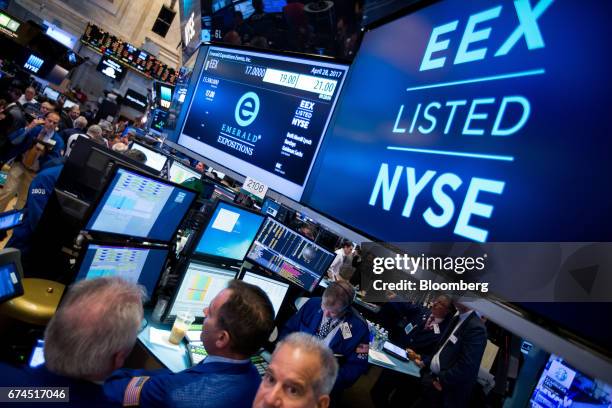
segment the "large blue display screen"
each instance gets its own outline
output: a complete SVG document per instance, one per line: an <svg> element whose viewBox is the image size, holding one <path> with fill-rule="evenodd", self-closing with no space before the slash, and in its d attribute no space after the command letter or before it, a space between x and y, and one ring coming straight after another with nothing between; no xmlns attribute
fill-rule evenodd
<svg viewBox="0 0 612 408"><path fill-rule="evenodd" d="M195 253L205 255L209 255L241 261L244 257L253 242L258 231L264 219L263 215L257 214L227 203L219 202L195 249Z"/></svg>
<svg viewBox="0 0 612 408"><path fill-rule="evenodd" d="M91 279L109 276L116 276L121 277L130 282L142 284L147 290L148 295L152 295L168 254L168 250L164 249L137 247L124 247L90 244L87 249L80 266L76 280L87 279Z"/></svg>
<svg viewBox="0 0 612 408"><path fill-rule="evenodd" d="M347 66L310 59L296 58L210 46L178 141L180 145L218 162L243 175L247 175L292 198L299 200L346 74Z"/></svg>
<svg viewBox="0 0 612 408"><path fill-rule="evenodd" d="M86 230L125 235L141 238L164 241L170 241L196 196L194 192L177 186L123 169L118 169L106 190L100 202L94 211L86 226Z"/></svg>
<svg viewBox="0 0 612 408"><path fill-rule="evenodd" d="M606 43L611 36L610 3L591 1L576 3L547 0L469 1L451 0L440 2L366 33L334 120L312 172L303 200L310 206L375 237L388 241L567 241L608 241L612 238L611 195L606 181L612 170L610 155L610 58Z"/></svg>

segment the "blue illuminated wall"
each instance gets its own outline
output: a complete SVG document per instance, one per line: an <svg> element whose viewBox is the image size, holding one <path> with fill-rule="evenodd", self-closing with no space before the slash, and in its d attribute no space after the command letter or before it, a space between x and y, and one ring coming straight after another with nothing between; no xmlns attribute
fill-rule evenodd
<svg viewBox="0 0 612 408"><path fill-rule="evenodd" d="M568 240L609 241L612 236L610 178L612 171L610 119L610 55L607 40L612 37L609 2L586 1L578 3L547 0L477 1L442 1L366 33L334 120L328 132L303 197L306 204L368 234L386 241L561 241Z"/></svg>

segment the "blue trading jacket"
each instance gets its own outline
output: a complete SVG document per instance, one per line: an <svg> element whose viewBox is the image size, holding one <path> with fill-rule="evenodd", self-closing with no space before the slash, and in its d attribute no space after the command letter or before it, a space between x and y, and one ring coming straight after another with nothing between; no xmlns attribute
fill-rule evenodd
<svg viewBox="0 0 612 408"><path fill-rule="evenodd" d="M350 387L368 368L368 355L365 353L357 353L357 347L361 344L369 344L369 332L367 324L361 316L355 309L351 308L344 317L344 321L348 323L352 335L349 339L344 339L340 329L336 334L330 343L330 347L335 354L341 354L345 360L340 362L340 369L335 385L336 390ZM306 332L314 335L317 331L321 323L323 316L321 305L322 299L318 297L309 299L302 307L286 324L281 333L281 338L293 332Z"/></svg>

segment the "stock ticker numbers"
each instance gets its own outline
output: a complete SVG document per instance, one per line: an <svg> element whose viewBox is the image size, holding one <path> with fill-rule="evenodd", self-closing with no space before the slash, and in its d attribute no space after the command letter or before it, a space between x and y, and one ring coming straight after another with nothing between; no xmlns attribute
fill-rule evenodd
<svg viewBox="0 0 612 408"><path fill-rule="evenodd" d="M177 71L158 60L157 58L127 42L103 30L94 24L89 23L81 39L81 42L100 53L106 55L135 70L145 76L156 80L172 84L176 83L177 75Z"/></svg>

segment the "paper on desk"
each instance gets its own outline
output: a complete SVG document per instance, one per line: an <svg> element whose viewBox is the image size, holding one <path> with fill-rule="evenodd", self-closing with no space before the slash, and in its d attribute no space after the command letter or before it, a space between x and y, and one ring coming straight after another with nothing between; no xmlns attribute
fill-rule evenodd
<svg viewBox="0 0 612 408"><path fill-rule="evenodd" d="M484 369L486 372L490 372L492 366L498 353L499 347L487 339L487 343L481 362L480 367Z"/></svg>
<svg viewBox="0 0 612 408"><path fill-rule="evenodd" d="M374 350L370 349L369 352L369 357L375 360L391 366L395 366L395 365L387 356L387 355L381 352Z"/></svg>
<svg viewBox="0 0 612 408"><path fill-rule="evenodd" d="M170 343L168 340L170 334L170 330L163 330L157 329L153 327L149 327L149 339L150 343L170 348L177 351L181 351L180 346Z"/></svg>

